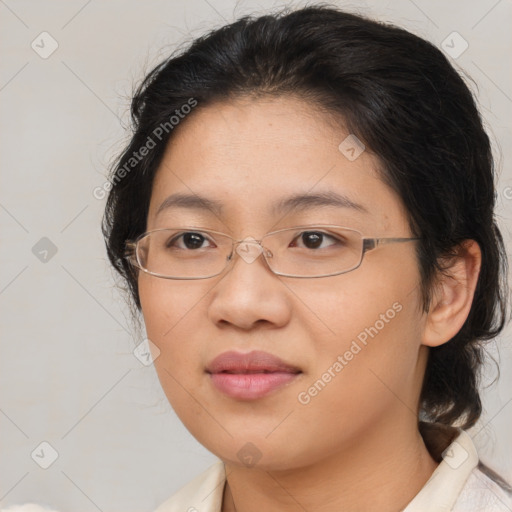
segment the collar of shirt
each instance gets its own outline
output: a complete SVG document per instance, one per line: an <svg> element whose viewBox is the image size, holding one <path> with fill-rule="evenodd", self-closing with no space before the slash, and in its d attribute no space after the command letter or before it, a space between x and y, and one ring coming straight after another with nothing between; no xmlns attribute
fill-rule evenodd
<svg viewBox="0 0 512 512"><path fill-rule="evenodd" d="M470 436L461 429L457 437L443 453L443 459L424 486L402 512L451 512L469 477L478 464L478 454ZM154 512L221 512L223 493L226 479L224 463L220 460L183 487L175 494L157 508Z"/></svg>

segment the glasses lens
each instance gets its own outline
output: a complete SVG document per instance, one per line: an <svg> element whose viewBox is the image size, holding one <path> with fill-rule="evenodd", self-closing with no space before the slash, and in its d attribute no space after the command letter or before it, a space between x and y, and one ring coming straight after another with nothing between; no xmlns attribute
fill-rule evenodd
<svg viewBox="0 0 512 512"><path fill-rule="evenodd" d="M302 277L321 277L347 272L358 267L362 259L363 237L358 231L331 225L318 225L314 226L303 226L281 230L265 236L262 241L267 261L271 269L280 275ZM230 237L217 232L197 230L190 228L169 228L152 231L138 241L136 255L139 266L152 274L170 278L186 278L195 279L211 277L222 272L232 251L232 241Z"/></svg>
<svg viewBox="0 0 512 512"><path fill-rule="evenodd" d="M265 237L262 243L273 255L268 260L270 267L279 274L302 277L321 277L349 271L357 267L361 262L363 242L362 235L354 230L328 225L317 226L299 227L279 231Z"/></svg>
<svg viewBox="0 0 512 512"><path fill-rule="evenodd" d="M213 276L221 272L225 266L232 247L232 241L228 236L211 232L194 230L185 228L170 228L151 232L138 241L137 248L137 261L142 268L151 273L165 277L184 278L197 278Z"/></svg>

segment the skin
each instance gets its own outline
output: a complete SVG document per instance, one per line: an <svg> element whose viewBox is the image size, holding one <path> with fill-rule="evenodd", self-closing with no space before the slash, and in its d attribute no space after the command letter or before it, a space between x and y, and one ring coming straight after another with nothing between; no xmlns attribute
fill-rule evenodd
<svg viewBox="0 0 512 512"><path fill-rule="evenodd" d="M477 243L468 241L452 264L452 278L439 278L429 313L422 313L415 242L387 245L366 254L361 267L349 273L321 279L295 279L273 275L261 256L250 265L237 256L227 271L213 278L191 281L162 279L139 272L139 291L148 338L161 350L155 365L163 390L180 419L199 442L225 462L227 475L222 512L314 510L318 512L376 510L394 512L406 506L428 480L437 465L430 456L417 429L418 400L429 348L447 342L460 328L469 312L480 265L480 253ZM331 223L353 228L370 237L412 237L401 199L379 179L377 159L366 150L352 163L337 148L349 133L297 97L267 99L241 99L196 110L176 128L156 175L148 213L147 230L182 224L197 225L228 233L240 240L249 235L259 239L269 231L302 224ZM234 400L214 389L204 367L216 356L228 350L242 351L265 350L300 368L303 372L287 385L256 401ZM360 332L372 325L397 301L403 307L307 406L298 402L298 394L308 389L347 349ZM325 207L275 218L270 212L270 204L292 193L328 191L341 192L368 209L367 213L345 208ZM223 202L222 216L206 211L175 208L156 216L157 209L167 196L175 192L196 193ZM254 444L262 456L254 467L246 467L236 454L248 441Z"/></svg>

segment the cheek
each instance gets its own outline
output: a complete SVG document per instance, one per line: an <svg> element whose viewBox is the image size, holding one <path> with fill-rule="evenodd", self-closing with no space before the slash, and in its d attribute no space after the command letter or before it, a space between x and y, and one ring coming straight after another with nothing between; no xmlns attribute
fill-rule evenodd
<svg viewBox="0 0 512 512"><path fill-rule="evenodd" d="M420 301L419 274L414 258L403 258L399 268L392 258L380 265L362 267L351 274L340 275L331 279L328 287L319 281L308 283L308 289L296 290L299 296L308 307L302 323L315 345L315 351L318 358L317 372L333 364L340 355L349 367L363 367L374 371L392 383L401 378L409 378L414 370L420 342ZM362 374L350 374L356 380L363 379Z"/></svg>
<svg viewBox="0 0 512 512"><path fill-rule="evenodd" d="M303 423L313 422L319 438L314 449L329 451L329 442L320 439L332 439L337 436L341 443L358 435L387 415L389 411L415 410L416 377L419 343L417 320L417 306L418 294L410 290L404 283L391 277L386 281L375 282L370 286L349 286L348 279L330 292L320 288L306 296L317 305L314 315L310 315L310 330L308 334L314 344L315 363L298 391L297 402L301 404L296 407L298 427Z"/></svg>
<svg viewBox="0 0 512 512"><path fill-rule="evenodd" d="M138 282L139 293L142 311L147 331L153 335L156 341L161 340L163 343L162 350L167 346L167 339L171 339L174 330L183 322L189 324L188 315L193 314L194 308L200 307L200 302L207 291L203 286L192 281L174 281L152 277L142 273Z"/></svg>
<svg viewBox="0 0 512 512"><path fill-rule="evenodd" d="M139 291L142 310L147 336L160 350L160 354L154 364L161 380L164 372L168 373L164 390L174 387L172 376L181 381L187 381L193 376L198 374L198 369L202 366L201 347L205 340L201 334L201 320L204 316L201 303L208 291L203 285L184 281L170 281L142 275L139 279Z"/></svg>
<svg viewBox="0 0 512 512"><path fill-rule="evenodd" d="M208 333L205 329L206 308L202 301L207 300L209 288L204 282L169 281L144 276L139 279L139 293L148 338L157 345L160 351L159 357L155 359L154 364L161 386L171 406L184 425L194 436L214 453L218 443L234 444L229 434L225 440L226 432L210 412L211 406L205 397L209 396L204 371L205 348L208 344Z"/></svg>

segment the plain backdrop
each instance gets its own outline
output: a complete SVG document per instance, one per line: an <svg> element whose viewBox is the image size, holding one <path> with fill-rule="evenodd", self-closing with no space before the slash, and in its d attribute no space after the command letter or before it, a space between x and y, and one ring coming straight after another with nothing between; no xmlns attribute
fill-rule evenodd
<svg viewBox="0 0 512 512"><path fill-rule="evenodd" d="M216 459L187 432L165 399L152 366L145 367L131 352L144 337L144 331L137 332L108 264L99 225L105 201L94 197L93 190L104 185L108 165L125 140L129 121L128 101L134 86L151 67L172 50L209 30L249 13L263 13L291 2L210 0L165 1L75 0L1 0L0 60L1 164L0 207L1 238L0 287L1 328L0 395L0 502L3 508L16 503L36 502L49 505L60 511L150 511ZM453 65L473 79L467 81L476 94L492 140L500 172L498 196L500 224L510 250L512 205L511 143L512 93L510 69L512 2L508 0L451 1L413 0L346 2L340 0L332 4L402 26L451 52ZM483 391L485 412L478 426L470 431L483 459L512 481L512 369L511 326L490 346L501 367L501 380ZM497 372L489 365L485 384L491 384Z"/></svg>

